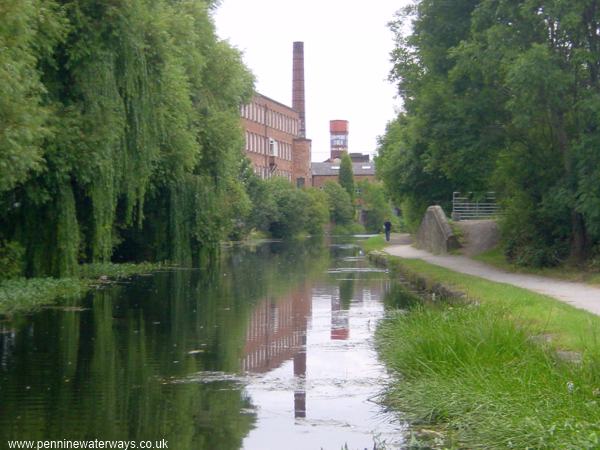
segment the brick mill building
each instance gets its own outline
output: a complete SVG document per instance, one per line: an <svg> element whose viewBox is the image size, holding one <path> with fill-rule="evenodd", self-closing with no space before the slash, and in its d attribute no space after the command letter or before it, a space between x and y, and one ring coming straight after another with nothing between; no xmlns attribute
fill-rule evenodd
<svg viewBox="0 0 600 450"><path fill-rule="evenodd" d="M262 178L283 177L298 186L311 185L311 140L306 139L304 74L304 51L302 42L293 42L293 73L292 108L256 92L251 102L241 108L242 123L245 130L245 153L252 163L255 173Z"/></svg>

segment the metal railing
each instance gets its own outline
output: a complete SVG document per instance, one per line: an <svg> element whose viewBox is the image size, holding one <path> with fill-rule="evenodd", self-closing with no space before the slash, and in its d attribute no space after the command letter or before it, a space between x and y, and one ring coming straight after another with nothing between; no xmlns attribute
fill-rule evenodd
<svg viewBox="0 0 600 450"><path fill-rule="evenodd" d="M487 192L481 200L473 200L473 193L469 193L466 195L459 192L453 192L452 209L452 214L451 216L453 220L468 220L489 219L501 215L502 212L499 206L496 202L495 193L493 192Z"/></svg>

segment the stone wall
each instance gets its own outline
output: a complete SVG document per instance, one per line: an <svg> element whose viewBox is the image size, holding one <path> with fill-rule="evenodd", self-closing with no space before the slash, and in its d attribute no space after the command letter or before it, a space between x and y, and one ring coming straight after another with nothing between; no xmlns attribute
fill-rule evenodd
<svg viewBox="0 0 600 450"><path fill-rule="evenodd" d="M500 241L500 230L495 220L467 220L455 222L456 226L462 231L462 242L463 246L462 253L468 256L474 256L496 247Z"/></svg>
<svg viewBox="0 0 600 450"><path fill-rule="evenodd" d="M435 254L446 254L451 250L459 247L459 243L450 226L447 218L443 210L440 206L430 206L426 212L417 233L416 242L417 247L428 251Z"/></svg>

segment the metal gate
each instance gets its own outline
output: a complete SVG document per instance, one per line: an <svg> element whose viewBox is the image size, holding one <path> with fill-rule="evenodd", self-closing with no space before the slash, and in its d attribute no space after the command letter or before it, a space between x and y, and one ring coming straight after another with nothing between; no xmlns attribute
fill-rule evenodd
<svg viewBox="0 0 600 450"><path fill-rule="evenodd" d="M473 200L474 196L473 193L463 194L459 192L453 192L452 209L452 214L451 216L453 220L468 220L489 219L501 215L501 211L496 201L495 192L488 192L479 200Z"/></svg>

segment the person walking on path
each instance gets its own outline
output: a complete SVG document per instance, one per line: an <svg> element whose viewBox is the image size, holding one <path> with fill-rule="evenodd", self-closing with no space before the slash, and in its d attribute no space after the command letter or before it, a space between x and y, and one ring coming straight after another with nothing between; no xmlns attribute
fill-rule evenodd
<svg viewBox="0 0 600 450"><path fill-rule="evenodd" d="M385 236L387 242L391 241L390 240L391 224L391 223L388 219L384 222Z"/></svg>

